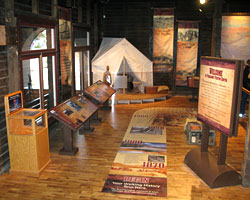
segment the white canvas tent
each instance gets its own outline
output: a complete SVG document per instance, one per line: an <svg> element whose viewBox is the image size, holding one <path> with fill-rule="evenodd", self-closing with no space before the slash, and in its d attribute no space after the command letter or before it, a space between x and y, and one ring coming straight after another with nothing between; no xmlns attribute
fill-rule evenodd
<svg viewBox="0 0 250 200"><path fill-rule="evenodd" d="M123 64L123 57L125 60L125 73L128 73L132 75L135 81L143 82L142 83L143 86L153 86L153 71L152 62L146 57L137 49L129 42L124 38L103 38L101 45L98 51L92 60L92 64L93 80L95 82L103 79L103 75L106 70L106 66L109 65L110 70L113 80L116 75L122 75L124 67Z"/></svg>

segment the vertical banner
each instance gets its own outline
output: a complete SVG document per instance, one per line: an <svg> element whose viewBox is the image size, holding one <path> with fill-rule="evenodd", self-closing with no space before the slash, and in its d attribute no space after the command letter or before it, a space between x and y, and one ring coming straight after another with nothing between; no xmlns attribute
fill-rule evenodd
<svg viewBox="0 0 250 200"><path fill-rule="evenodd" d="M176 85L182 86L186 86L187 84L187 76L194 76L196 73L197 64L198 48L199 23L200 22L188 21L179 21L178 26L178 32L177 49L177 53L176 74Z"/></svg>
<svg viewBox="0 0 250 200"><path fill-rule="evenodd" d="M60 54L60 70L61 78L62 92L62 96L63 100L65 100L71 96L72 76L72 54L71 27L71 22L69 17L67 16L70 16L69 11L69 10L60 8L59 13L59 34Z"/></svg>
<svg viewBox="0 0 250 200"><path fill-rule="evenodd" d="M154 11L153 24L153 71L155 72L159 72L172 74L168 76L170 77L172 76L173 66L173 54L174 32L174 10L172 9L155 9ZM172 80L168 80L171 84Z"/></svg>
<svg viewBox="0 0 250 200"><path fill-rule="evenodd" d="M234 59L243 60L247 61L246 60L250 59L250 50L249 46L250 42L250 16L222 16L222 21L221 42L221 55L223 58Z"/></svg>

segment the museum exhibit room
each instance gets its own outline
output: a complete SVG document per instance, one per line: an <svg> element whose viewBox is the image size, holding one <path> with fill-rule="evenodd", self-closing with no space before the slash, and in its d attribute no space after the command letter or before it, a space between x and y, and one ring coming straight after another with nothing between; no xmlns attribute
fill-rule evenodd
<svg viewBox="0 0 250 200"><path fill-rule="evenodd" d="M0 200L79 200L159 200L163 199L176 200L223 200L227 199L250 200L250 194L250 1L241 0L70 0L0 0Z"/></svg>

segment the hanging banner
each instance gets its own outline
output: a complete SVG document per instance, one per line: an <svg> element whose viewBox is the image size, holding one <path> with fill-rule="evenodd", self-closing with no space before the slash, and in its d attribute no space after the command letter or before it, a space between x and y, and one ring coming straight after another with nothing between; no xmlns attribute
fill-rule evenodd
<svg viewBox="0 0 250 200"><path fill-rule="evenodd" d="M176 85L182 86L186 86L187 84L187 76L194 76L196 73L197 64L198 48L198 44L199 26L198 22L188 21L180 21L178 24L178 31L177 50L177 54L176 75Z"/></svg>
<svg viewBox="0 0 250 200"><path fill-rule="evenodd" d="M156 72L164 72L171 73L173 69L173 53L174 31L174 10L172 9L155 9L154 11L153 26L153 71Z"/></svg>
<svg viewBox="0 0 250 200"><path fill-rule="evenodd" d="M59 11L59 34L60 54L60 70L61 78L62 94L63 100L64 100L68 99L71 95L72 77L72 54L71 27L71 22L69 17L69 11L66 9L60 8Z"/></svg>
<svg viewBox="0 0 250 200"><path fill-rule="evenodd" d="M221 57L229 59L246 60L250 59L250 50L249 46L250 42L250 16L222 16L222 21L221 42Z"/></svg>

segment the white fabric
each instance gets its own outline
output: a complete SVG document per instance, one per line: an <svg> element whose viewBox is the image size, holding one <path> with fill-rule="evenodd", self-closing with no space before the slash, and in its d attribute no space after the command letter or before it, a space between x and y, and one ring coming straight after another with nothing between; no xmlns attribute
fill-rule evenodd
<svg viewBox="0 0 250 200"><path fill-rule="evenodd" d="M124 38L103 38L101 45L98 51L92 60L92 64L93 80L95 82L99 80L102 80L103 74L106 70L106 66L109 65L109 70L113 77L117 75L123 75L123 58L125 58L125 73L130 73L134 77L134 81L141 81L144 86L153 86L153 71L152 62L137 49L129 42Z"/></svg>

